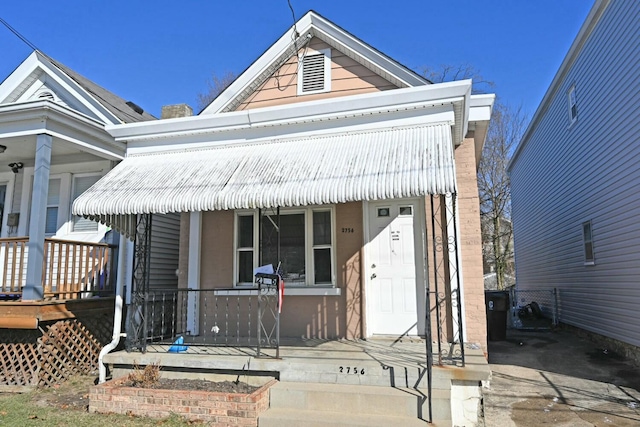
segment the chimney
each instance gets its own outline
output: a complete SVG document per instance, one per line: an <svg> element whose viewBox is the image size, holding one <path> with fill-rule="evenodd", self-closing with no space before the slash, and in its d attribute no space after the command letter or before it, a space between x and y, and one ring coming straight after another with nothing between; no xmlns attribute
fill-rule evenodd
<svg viewBox="0 0 640 427"><path fill-rule="evenodd" d="M193 110L189 105L185 104L177 104L173 105L166 105L162 107L161 115L161 119L166 119L193 116Z"/></svg>

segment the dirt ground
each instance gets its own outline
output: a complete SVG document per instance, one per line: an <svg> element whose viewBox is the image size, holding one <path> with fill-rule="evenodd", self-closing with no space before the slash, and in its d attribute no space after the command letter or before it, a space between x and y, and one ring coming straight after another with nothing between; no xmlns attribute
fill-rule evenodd
<svg viewBox="0 0 640 427"><path fill-rule="evenodd" d="M552 332L533 332L509 330L506 341L489 342L489 360L492 371L490 387L484 391L485 423L487 427L574 426L578 427L607 426L631 427L640 425L640 368L613 351L599 346L586 338L578 337L569 331L559 330Z"/></svg>

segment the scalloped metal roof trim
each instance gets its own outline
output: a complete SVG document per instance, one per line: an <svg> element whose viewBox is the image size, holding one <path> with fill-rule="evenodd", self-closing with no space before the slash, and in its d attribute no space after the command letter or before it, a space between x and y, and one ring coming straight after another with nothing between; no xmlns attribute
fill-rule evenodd
<svg viewBox="0 0 640 427"><path fill-rule="evenodd" d="M424 126L365 131L340 134L311 136L285 140L272 140L259 143L129 156L76 200L73 205L73 214L88 216L108 224L119 215L283 207L343 203L353 201L394 199L456 192L455 166L450 123Z"/></svg>

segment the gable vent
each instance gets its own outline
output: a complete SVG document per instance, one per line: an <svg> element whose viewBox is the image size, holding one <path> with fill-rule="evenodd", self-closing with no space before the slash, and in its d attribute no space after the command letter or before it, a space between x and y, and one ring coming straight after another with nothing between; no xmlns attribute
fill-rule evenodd
<svg viewBox="0 0 640 427"><path fill-rule="evenodd" d="M307 55L303 61L303 92L324 90L324 60L325 58L323 54Z"/></svg>
<svg viewBox="0 0 640 427"><path fill-rule="evenodd" d="M308 53L302 58L301 71L298 77L298 95L313 93L324 92L330 91L330 49L319 51L315 51Z"/></svg>
<svg viewBox="0 0 640 427"><path fill-rule="evenodd" d="M45 91L39 94L37 98L41 100L44 100L55 101L54 95L51 92Z"/></svg>

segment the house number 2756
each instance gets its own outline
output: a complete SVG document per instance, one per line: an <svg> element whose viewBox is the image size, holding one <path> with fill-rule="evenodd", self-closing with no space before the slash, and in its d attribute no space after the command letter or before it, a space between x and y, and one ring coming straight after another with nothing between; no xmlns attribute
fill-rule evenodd
<svg viewBox="0 0 640 427"><path fill-rule="evenodd" d="M339 372L342 373L351 374L362 375L366 374L364 368L360 369L359 371L357 367L351 367L347 366L347 367L340 366L339 368Z"/></svg>

